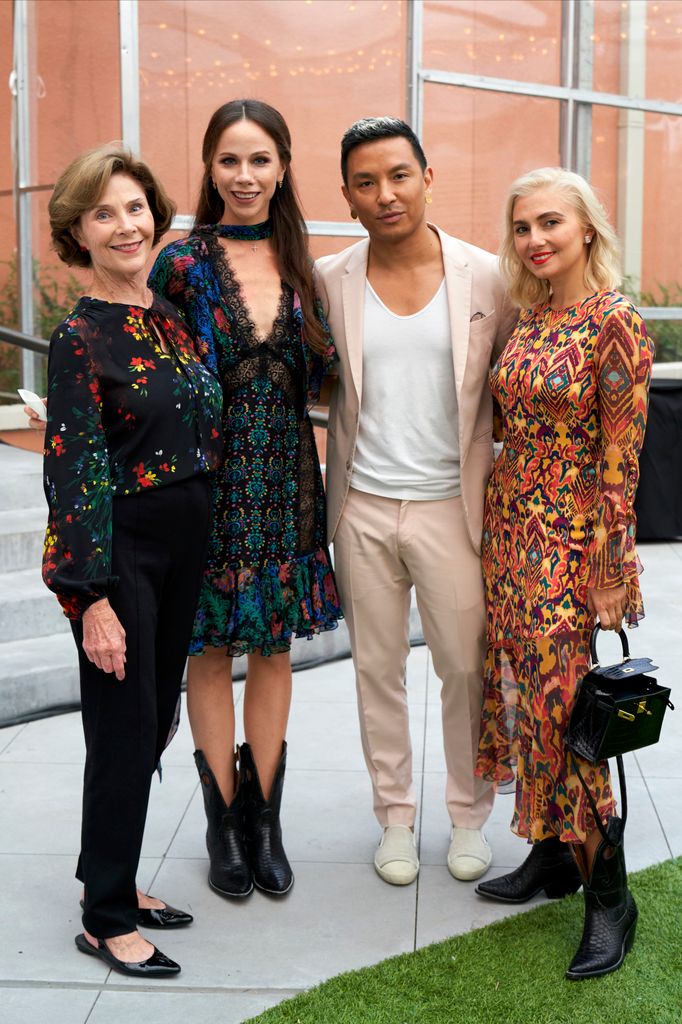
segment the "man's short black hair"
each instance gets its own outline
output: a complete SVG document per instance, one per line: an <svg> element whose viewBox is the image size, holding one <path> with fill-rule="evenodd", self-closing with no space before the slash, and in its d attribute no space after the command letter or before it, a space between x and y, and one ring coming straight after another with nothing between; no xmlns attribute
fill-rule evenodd
<svg viewBox="0 0 682 1024"><path fill-rule="evenodd" d="M427 167L427 160L418 138L408 124L400 119L388 116L361 119L357 121L344 133L341 142L341 168L343 180L347 186L347 171L348 157L351 151L361 145L388 138L401 137L407 139L423 172Z"/></svg>

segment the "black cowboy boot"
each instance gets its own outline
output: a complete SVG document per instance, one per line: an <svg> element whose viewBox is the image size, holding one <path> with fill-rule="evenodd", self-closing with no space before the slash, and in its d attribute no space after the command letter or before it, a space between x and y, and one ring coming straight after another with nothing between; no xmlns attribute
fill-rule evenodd
<svg viewBox="0 0 682 1024"><path fill-rule="evenodd" d="M194 757L200 777L207 821L206 843L210 862L208 881L211 888L221 895L231 897L246 897L253 891L253 880L244 842L243 829L243 814L244 794L239 781L231 805L226 805L214 776L201 750L195 750Z"/></svg>
<svg viewBox="0 0 682 1024"><path fill-rule="evenodd" d="M583 880L585 904L585 920L581 943L566 973L568 980L581 980L606 974L619 969L634 941L638 911L634 900L628 889L622 838L623 832L621 818L610 817L607 830L610 841L603 840L597 848L589 880Z"/></svg>
<svg viewBox="0 0 682 1024"><path fill-rule="evenodd" d="M516 870L497 878L479 883L475 890L478 894L499 901L513 903L524 903L543 890L549 899L559 899L578 890L582 880L568 844L564 843L554 837L534 844L525 861Z"/></svg>
<svg viewBox="0 0 682 1024"><path fill-rule="evenodd" d="M245 789L244 818L244 832L249 862L252 870L255 884L258 888L272 895L283 895L291 889L294 880L293 873L283 848L280 820L280 810L286 762L286 742L283 742L281 758L276 770L268 801L264 798L256 766L250 746L245 742L239 749L240 783Z"/></svg>

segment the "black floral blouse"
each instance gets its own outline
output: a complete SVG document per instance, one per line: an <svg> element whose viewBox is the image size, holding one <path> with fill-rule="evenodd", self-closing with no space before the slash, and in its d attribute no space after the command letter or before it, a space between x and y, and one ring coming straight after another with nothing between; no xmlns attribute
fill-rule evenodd
<svg viewBox="0 0 682 1024"><path fill-rule="evenodd" d="M49 350L47 423L44 457L44 487L50 511L43 556L43 577L69 618L78 619L90 604L110 593L118 580L111 576L112 498L172 483L215 469L220 463L223 444L221 422L222 393L220 384L198 358L193 339L175 307L156 294L149 309L84 297L53 333Z"/></svg>

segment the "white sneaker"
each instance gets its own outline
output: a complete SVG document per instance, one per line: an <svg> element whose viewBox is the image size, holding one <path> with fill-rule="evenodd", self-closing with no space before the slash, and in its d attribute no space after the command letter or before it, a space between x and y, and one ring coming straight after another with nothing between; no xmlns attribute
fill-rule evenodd
<svg viewBox="0 0 682 1024"><path fill-rule="evenodd" d="M406 885L411 883L416 879L419 869L419 864L414 833L410 827L403 825L394 825L385 828L381 841L375 853L374 864L376 871L383 880L394 885Z"/></svg>
<svg viewBox="0 0 682 1024"><path fill-rule="evenodd" d="M492 860L492 851L481 829L470 829L453 826L447 860L448 870L454 878L464 881L478 880L489 868Z"/></svg>

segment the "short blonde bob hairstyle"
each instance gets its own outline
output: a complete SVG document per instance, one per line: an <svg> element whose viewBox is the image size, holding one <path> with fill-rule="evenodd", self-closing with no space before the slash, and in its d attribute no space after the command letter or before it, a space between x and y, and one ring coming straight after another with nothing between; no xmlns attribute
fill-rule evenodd
<svg viewBox="0 0 682 1024"><path fill-rule="evenodd" d="M117 173L127 174L143 187L155 225L153 244L156 245L169 228L175 212L175 205L149 167L118 142L111 142L94 148L81 154L72 161L56 182L48 207L53 246L60 259L70 266L90 267L92 263L89 251L82 249L71 232L82 214L93 208L97 203L113 175Z"/></svg>
<svg viewBox="0 0 682 1024"><path fill-rule="evenodd" d="M538 279L525 267L516 253L514 241L514 207L517 199L527 196L540 189L553 189L559 192L569 201L585 228L591 229L592 234L585 271L585 285L594 291L618 288L622 279L619 244L604 208L587 181L580 175L562 168L544 167L530 172L518 178L511 186L506 203L503 240L499 252L500 264L512 301L525 308L550 301L551 288L548 282Z"/></svg>

